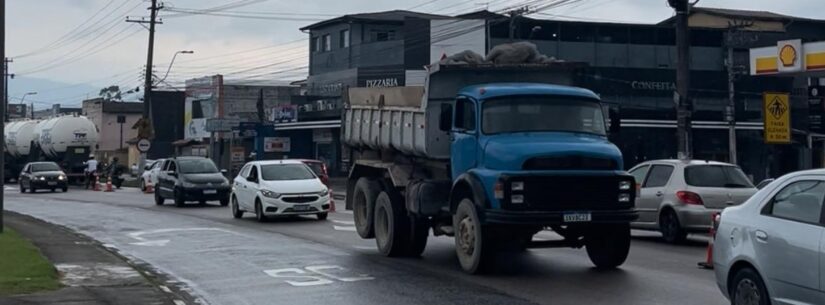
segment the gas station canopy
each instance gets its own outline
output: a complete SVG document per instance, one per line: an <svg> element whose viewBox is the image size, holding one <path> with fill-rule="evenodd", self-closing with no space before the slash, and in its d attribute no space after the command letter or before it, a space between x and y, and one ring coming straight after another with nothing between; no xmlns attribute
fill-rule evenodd
<svg viewBox="0 0 825 305"><path fill-rule="evenodd" d="M773 75L790 73L809 72L825 72L825 41L803 43L798 39L796 40L786 40L777 42L777 46L774 46L750 49L750 75Z"/></svg>

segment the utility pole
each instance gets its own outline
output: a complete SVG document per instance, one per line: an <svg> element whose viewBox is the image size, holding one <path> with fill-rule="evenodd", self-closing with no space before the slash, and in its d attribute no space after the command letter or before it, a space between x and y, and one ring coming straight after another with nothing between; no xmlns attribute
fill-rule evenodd
<svg viewBox="0 0 825 305"><path fill-rule="evenodd" d="M9 103L8 94L8 82L9 78L14 79L15 75L9 73L9 64L13 62L13 60L9 58L4 58L4 71L3 69L4 77L4 91L4 117L3 115L4 122L9 122L9 114L8 107Z"/></svg>
<svg viewBox="0 0 825 305"><path fill-rule="evenodd" d="M513 42L515 38L515 34L516 26L515 22L517 18L529 12L529 8L527 7L520 7L522 8L515 9L508 12L506 13L510 15L509 34L509 38L511 42Z"/></svg>
<svg viewBox="0 0 825 305"><path fill-rule="evenodd" d="M5 6L5 0L0 0L0 58L5 58ZM3 233L4 223L4 192L0 190L0 233ZM0 145L0 165L5 165L5 145ZM0 142L5 143L5 136L4 134L5 124L0 124ZM6 117L6 110L7 104L4 100L4 105L0 109L0 117ZM5 176L4 170L0 170L0 182L5 183ZM0 91L1 89L4 93L7 91L7 87L4 82L1 86Z"/></svg>
<svg viewBox="0 0 825 305"><path fill-rule="evenodd" d="M157 23L163 24L157 20L158 11L163 8L163 4L158 5L158 0L151 0L150 15L149 21L142 19L137 20L127 19L127 22L137 23L142 25L148 23L149 37L147 55L147 61L145 69L144 82L144 102L142 122L143 130L148 132L139 132L141 137L147 136L146 133L150 135L154 133L152 125L151 114L151 98L153 83L153 63L154 41L155 27ZM145 168L146 153L142 153L140 158L139 167L142 174L142 168Z"/></svg>
<svg viewBox="0 0 825 305"><path fill-rule="evenodd" d="M737 152L736 129L735 106L735 79L736 77L734 67L734 50L732 46L727 46L727 58L726 63L728 75L728 96L729 100L726 109L726 118L728 122L729 152L729 163L733 164L737 164ZM731 35L733 34L731 30Z"/></svg>
<svg viewBox="0 0 825 305"><path fill-rule="evenodd" d="M689 12L688 0L668 0L669 5L676 11L675 23L676 37L677 61L677 91L674 97L677 108L677 123L678 159L688 159L692 158L692 126L691 122L692 110L692 102L689 95L690 81L690 55L689 51L690 47L688 18Z"/></svg>

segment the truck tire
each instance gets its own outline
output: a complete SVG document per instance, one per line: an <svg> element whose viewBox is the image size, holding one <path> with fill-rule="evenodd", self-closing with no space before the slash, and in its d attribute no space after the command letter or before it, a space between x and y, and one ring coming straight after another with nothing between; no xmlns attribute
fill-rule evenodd
<svg viewBox="0 0 825 305"><path fill-rule="evenodd" d="M410 240L408 249L406 255L412 257L420 257L426 247L429 235L430 223L428 219L411 215L410 216L410 234L409 238Z"/></svg>
<svg viewBox="0 0 825 305"><path fill-rule="evenodd" d="M599 269L613 269L623 264L628 256L630 248L630 229L629 224L604 224L602 225L594 225L585 235L584 240L587 253L592 263Z"/></svg>
<svg viewBox="0 0 825 305"><path fill-rule="evenodd" d="M353 216L357 233L364 239L375 237L373 228L375 204L378 196L381 191L381 186L377 181L366 177L361 177L356 183L353 195Z"/></svg>
<svg viewBox="0 0 825 305"><path fill-rule="evenodd" d="M393 198L386 192L381 192L377 197L375 202L374 221L373 227L377 246L380 253L386 256L391 257L403 256L409 252L409 227L410 229L409 219L404 210L403 202Z"/></svg>
<svg viewBox="0 0 825 305"><path fill-rule="evenodd" d="M464 271L470 274L477 274L482 272L491 255L491 250L494 246L489 239L483 234L483 230L476 206L471 199L465 198L459 204L453 217L453 225L455 232L455 244L457 256L461 266Z"/></svg>

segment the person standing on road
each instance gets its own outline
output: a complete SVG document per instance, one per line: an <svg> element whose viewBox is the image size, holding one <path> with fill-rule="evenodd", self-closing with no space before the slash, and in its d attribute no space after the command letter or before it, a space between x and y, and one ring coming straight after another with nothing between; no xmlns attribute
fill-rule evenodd
<svg viewBox="0 0 825 305"><path fill-rule="evenodd" d="M85 167L86 165L85 173L86 185L86 189L89 189L92 184L96 174L98 167L98 161L96 160L95 159L94 155L90 155L88 161L84 162Z"/></svg>

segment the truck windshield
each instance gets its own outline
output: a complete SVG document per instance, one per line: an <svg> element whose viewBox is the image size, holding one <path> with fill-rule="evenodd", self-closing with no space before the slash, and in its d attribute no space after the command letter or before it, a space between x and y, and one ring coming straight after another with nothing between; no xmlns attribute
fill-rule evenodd
<svg viewBox="0 0 825 305"><path fill-rule="evenodd" d="M581 132L602 135L606 134L601 106L596 100L555 96L511 96L487 100L483 103L482 128L485 134L546 131Z"/></svg>

